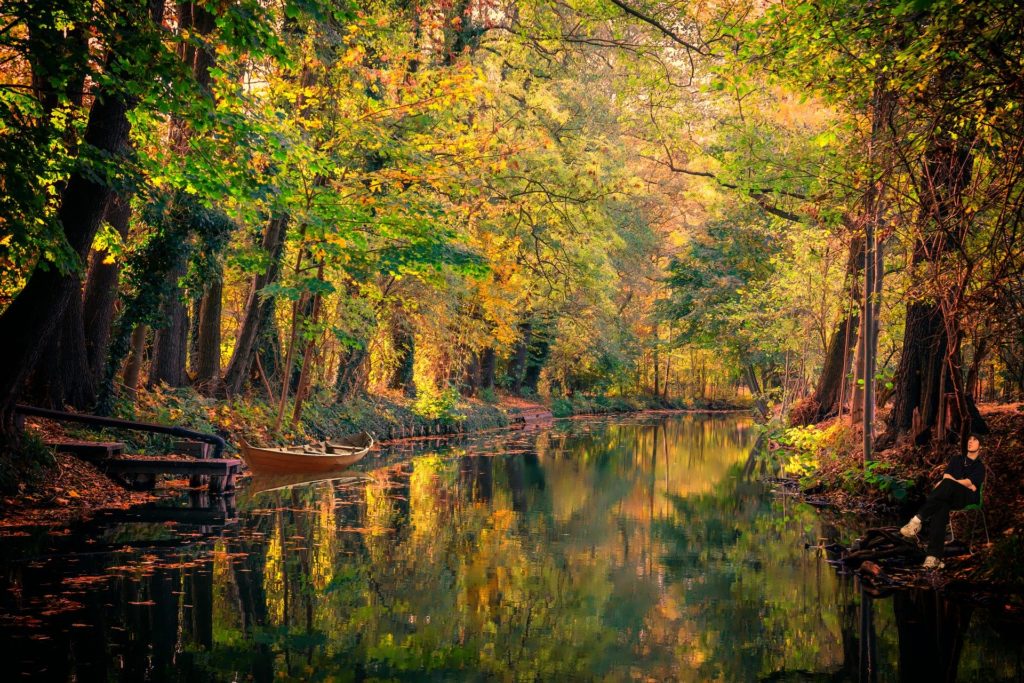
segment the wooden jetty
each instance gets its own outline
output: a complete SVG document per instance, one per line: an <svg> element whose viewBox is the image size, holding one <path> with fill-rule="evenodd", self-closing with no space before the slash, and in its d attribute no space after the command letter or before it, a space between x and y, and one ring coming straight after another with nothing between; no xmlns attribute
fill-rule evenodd
<svg viewBox="0 0 1024 683"><path fill-rule="evenodd" d="M124 457L106 459L99 463L100 468L108 473L120 476L133 488L148 490L154 488L157 474L175 474L192 477L199 476L209 476L208 486L211 493L220 493L234 488L235 478L241 468L241 460L235 459L212 458L206 459L180 458Z"/></svg>
<svg viewBox="0 0 1024 683"><path fill-rule="evenodd" d="M175 448L176 451L191 451L199 453L199 457L160 457L124 455L124 444L117 442L51 442L47 444L58 452L71 454L89 462L101 470L115 477L133 489L150 490L155 487L157 476L162 474L186 476L190 478L190 485L195 487L207 484L211 493L221 493L234 488L236 476L241 472L242 461L238 459L208 457L208 444L196 444L195 448Z"/></svg>
<svg viewBox="0 0 1024 683"><path fill-rule="evenodd" d="M119 442L60 441L62 442L46 442L47 446L54 448L57 453L69 454L91 462L122 455L124 451L124 444Z"/></svg>
<svg viewBox="0 0 1024 683"><path fill-rule="evenodd" d="M124 443L118 442L60 441L47 444L59 452L71 454L88 461L132 487L139 489L153 489L157 475L164 474L189 476L191 486L200 486L207 481L210 493L221 493L234 488L235 479L241 468L242 460L219 457L226 445L222 437L175 426L152 424L99 416L64 412L17 404L15 411L23 416L35 416L58 421L82 423L94 428L109 428L167 434L178 438L174 450L188 455L184 457L153 457L124 455Z"/></svg>

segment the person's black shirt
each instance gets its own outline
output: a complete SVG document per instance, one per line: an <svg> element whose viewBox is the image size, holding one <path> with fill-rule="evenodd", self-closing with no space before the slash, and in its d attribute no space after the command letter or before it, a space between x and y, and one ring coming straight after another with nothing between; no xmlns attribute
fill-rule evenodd
<svg viewBox="0 0 1024 683"><path fill-rule="evenodd" d="M980 457L973 460L963 455L955 455L949 459L945 472L958 480L969 479L979 491L983 482L985 477L985 468L981 461Z"/></svg>

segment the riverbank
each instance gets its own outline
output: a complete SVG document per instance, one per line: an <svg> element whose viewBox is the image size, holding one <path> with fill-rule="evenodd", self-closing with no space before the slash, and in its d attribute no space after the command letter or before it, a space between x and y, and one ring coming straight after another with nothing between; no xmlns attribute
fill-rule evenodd
<svg viewBox="0 0 1024 683"><path fill-rule="evenodd" d="M833 419L821 424L787 429L776 425L768 428L768 459L796 483L804 500L817 505L827 505L865 519L865 527L878 525L879 520L898 526L917 510L932 484L940 478L954 446L916 446L906 442L876 453L874 462L864 466L858 433L846 422ZM981 522L964 515L954 519L955 530L962 539L973 521L975 527L971 553L947 558L947 569L935 579L942 582L964 580L1012 585L1017 589L1024 589L1024 571L1019 563L1024 554L1024 540L1017 532L1024 528L1024 415L1024 404L983 404L979 407L991 431L983 439L982 458L986 467L983 508L990 541L986 541Z"/></svg>
<svg viewBox="0 0 1024 683"><path fill-rule="evenodd" d="M574 416L616 414L662 410L714 412L749 410L752 406L748 403L734 402L717 399L696 399L690 400L674 399L646 396L595 396L577 395L572 397L551 399L550 408L554 417L570 417Z"/></svg>
<svg viewBox="0 0 1024 683"><path fill-rule="evenodd" d="M140 391L131 405L121 405L115 415L125 419L180 426L221 436L229 443L229 456L241 437L258 444L305 442L360 431L372 433L380 444L406 439L490 431L544 418L632 413L654 410L735 410L743 407L719 401L668 401L646 397L577 396L549 401L505 395L490 395L491 400L469 399L448 393L414 400L400 395L367 395L343 405L331 402L328 397L308 402L299 422L291 422L289 410L276 430L277 408L262 400L218 399L203 397L190 389L176 390L160 387ZM153 494L128 491L93 466L70 455L56 454L43 443L73 440L124 442L126 453L165 454L174 452L175 440L169 436L135 432L87 429L81 426L33 418L26 420L27 442L32 447L32 476L19 476L17 490L0 499L0 529L31 525L62 526L86 518L99 509L124 508L153 499ZM184 480L165 482L162 491L173 494L184 485Z"/></svg>

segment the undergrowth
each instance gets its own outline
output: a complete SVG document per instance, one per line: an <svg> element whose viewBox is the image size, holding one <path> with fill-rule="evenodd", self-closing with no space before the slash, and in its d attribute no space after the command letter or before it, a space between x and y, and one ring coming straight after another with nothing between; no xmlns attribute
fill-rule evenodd
<svg viewBox="0 0 1024 683"><path fill-rule="evenodd" d="M48 469L54 467L56 462L53 450L46 445L41 438L29 431L21 434L16 444L6 444L0 448L0 493L14 493L32 489L42 478Z"/></svg>
<svg viewBox="0 0 1024 683"><path fill-rule="evenodd" d="M774 464L786 474L795 477L805 489L841 491L864 500L874 502L899 503L905 501L915 484L914 480L899 475L903 468L897 463L886 460L863 461L853 430L845 423L835 421L824 426L814 425L787 427L775 421L764 427L768 437L777 447L771 451Z"/></svg>

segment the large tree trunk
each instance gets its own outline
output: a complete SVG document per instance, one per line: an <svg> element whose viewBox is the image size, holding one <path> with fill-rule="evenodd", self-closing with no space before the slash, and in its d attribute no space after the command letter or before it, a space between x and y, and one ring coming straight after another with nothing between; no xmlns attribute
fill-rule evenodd
<svg viewBox="0 0 1024 683"><path fill-rule="evenodd" d="M86 353L86 343L83 327L83 306L80 294L73 297L55 331L46 344L44 355L48 362L39 363L25 391L34 404L61 410L68 406L83 410L91 409L95 401L95 384Z"/></svg>
<svg viewBox="0 0 1024 683"><path fill-rule="evenodd" d="M137 325L132 332L131 336L129 356L125 364L122 380L125 389L133 394L138 390L148 334L148 328L144 325Z"/></svg>
<svg viewBox="0 0 1024 683"><path fill-rule="evenodd" d="M478 353L474 351L468 351L463 370L462 390L462 394L466 396L474 396L478 393L480 382L480 358Z"/></svg>
<svg viewBox="0 0 1024 683"><path fill-rule="evenodd" d="M910 434L916 439L926 440L927 436L924 432L934 425L936 420L946 348L946 336L941 313L937 305L930 302L912 302L907 307L903 345L895 380L896 387L892 409L887 420L886 445L890 444L897 434Z"/></svg>
<svg viewBox="0 0 1024 683"><path fill-rule="evenodd" d="M855 309L843 317L830 339L821 375L814 393L807 402L798 406L801 410L794 409L791 414L791 421L795 424L812 424L820 422L838 413L839 403L843 385L850 368L851 351L858 334L860 317Z"/></svg>
<svg viewBox="0 0 1024 683"><path fill-rule="evenodd" d="M859 334L860 314L857 308L848 308L848 312L839 322L829 342L818 383L812 396L796 406L789 416L792 424L814 424L833 416L839 412L845 382L850 369L852 351ZM849 284L850 302L855 302L858 277L863 267L864 253L864 240L855 236L850 241L845 277ZM853 229L852 221L847 221L851 230Z"/></svg>
<svg viewBox="0 0 1024 683"><path fill-rule="evenodd" d="M187 309L181 298L181 289L177 284L185 274L187 266L183 259L167 277L174 283L168 297L164 302L164 314L165 326L156 331L148 385L153 386L162 382L172 387L183 387L189 382L186 372L188 323Z"/></svg>
<svg viewBox="0 0 1024 683"><path fill-rule="evenodd" d="M939 293L910 302L907 307L903 349L896 375L894 405L886 424L886 434L879 444L892 445L900 435L909 434L918 442L924 442L933 433L938 417L948 352L958 353L958 348L948 349L949 333L941 308L935 298L944 294ZM958 249L966 234L959 228L962 194L971 177L973 154L967 142L936 139L931 141L925 160L927 181L917 221L918 237L914 247L912 267L916 270L928 262L933 270L941 268L941 260L949 251ZM955 381L950 389L957 389L961 384Z"/></svg>
<svg viewBox="0 0 1024 683"><path fill-rule="evenodd" d="M105 250L95 252L92 257L84 294L83 313L86 353L93 380L97 385L102 379L118 295L117 289L120 270L120 262L105 263L108 254ZM106 211L106 220L124 241L127 239L131 213L130 198L124 194L116 194L110 198Z"/></svg>
<svg viewBox="0 0 1024 683"><path fill-rule="evenodd" d="M5 361L0 368L0 431L11 436L16 434L12 411L27 377L36 367L45 347L40 341L52 336L74 298L80 296L80 280L77 273L62 273L56 268L35 268L24 288L0 316L0 339L4 339ZM112 190L93 173L74 171L67 181L57 216L69 246L81 263L85 263L93 239L101 223ZM101 92L92 107L84 138L85 143L102 152L115 157L122 155L128 141L129 125L127 114L130 104L116 96L103 97ZM154 16L162 13L162 2L153 0Z"/></svg>
<svg viewBox="0 0 1024 683"><path fill-rule="evenodd" d="M285 237L289 219L287 215L272 217L267 223L262 242L262 248L269 256L266 270L254 276L250 287L242 324L238 334L233 352L225 372L224 381L226 391L232 395L240 393L251 373L261 337L266 338L266 326L274 324L273 318L274 302L271 297L263 297L259 294L263 288L276 281L279 271L284 249ZM270 368L264 367L266 374L272 374Z"/></svg>
<svg viewBox="0 0 1024 683"><path fill-rule="evenodd" d="M195 368L195 384L200 392L213 396L219 391L221 379L221 349L220 322L222 306L223 282L219 276L210 284L203 298L199 313L199 324Z"/></svg>
<svg viewBox="0 0 1024 683"><path fill-rule="evenodd" d="M80 278L76 273L64 274L55 268L36 268L21 292L0 316L0 337L4 340L6 361L0 371L0 434L17 439L13 409L27 376L34 370L43 350L39 340L50 337L75 296L80 296ZM57 216L70 249L78 256L80 264L85 262L112 191L96 174L86 171L76 171L71 174L63 190ZM83 141L98 151L116 158L123 154L128 142L129 125L127 113L133 104L120 97L99 92L91 108ZM157 24L162 20L164 0L149 0L148 5L150 19ZM80 40L77 32L72 32L72 40ZM144 60L147 56L137 51L138 56Z"/></svg>

